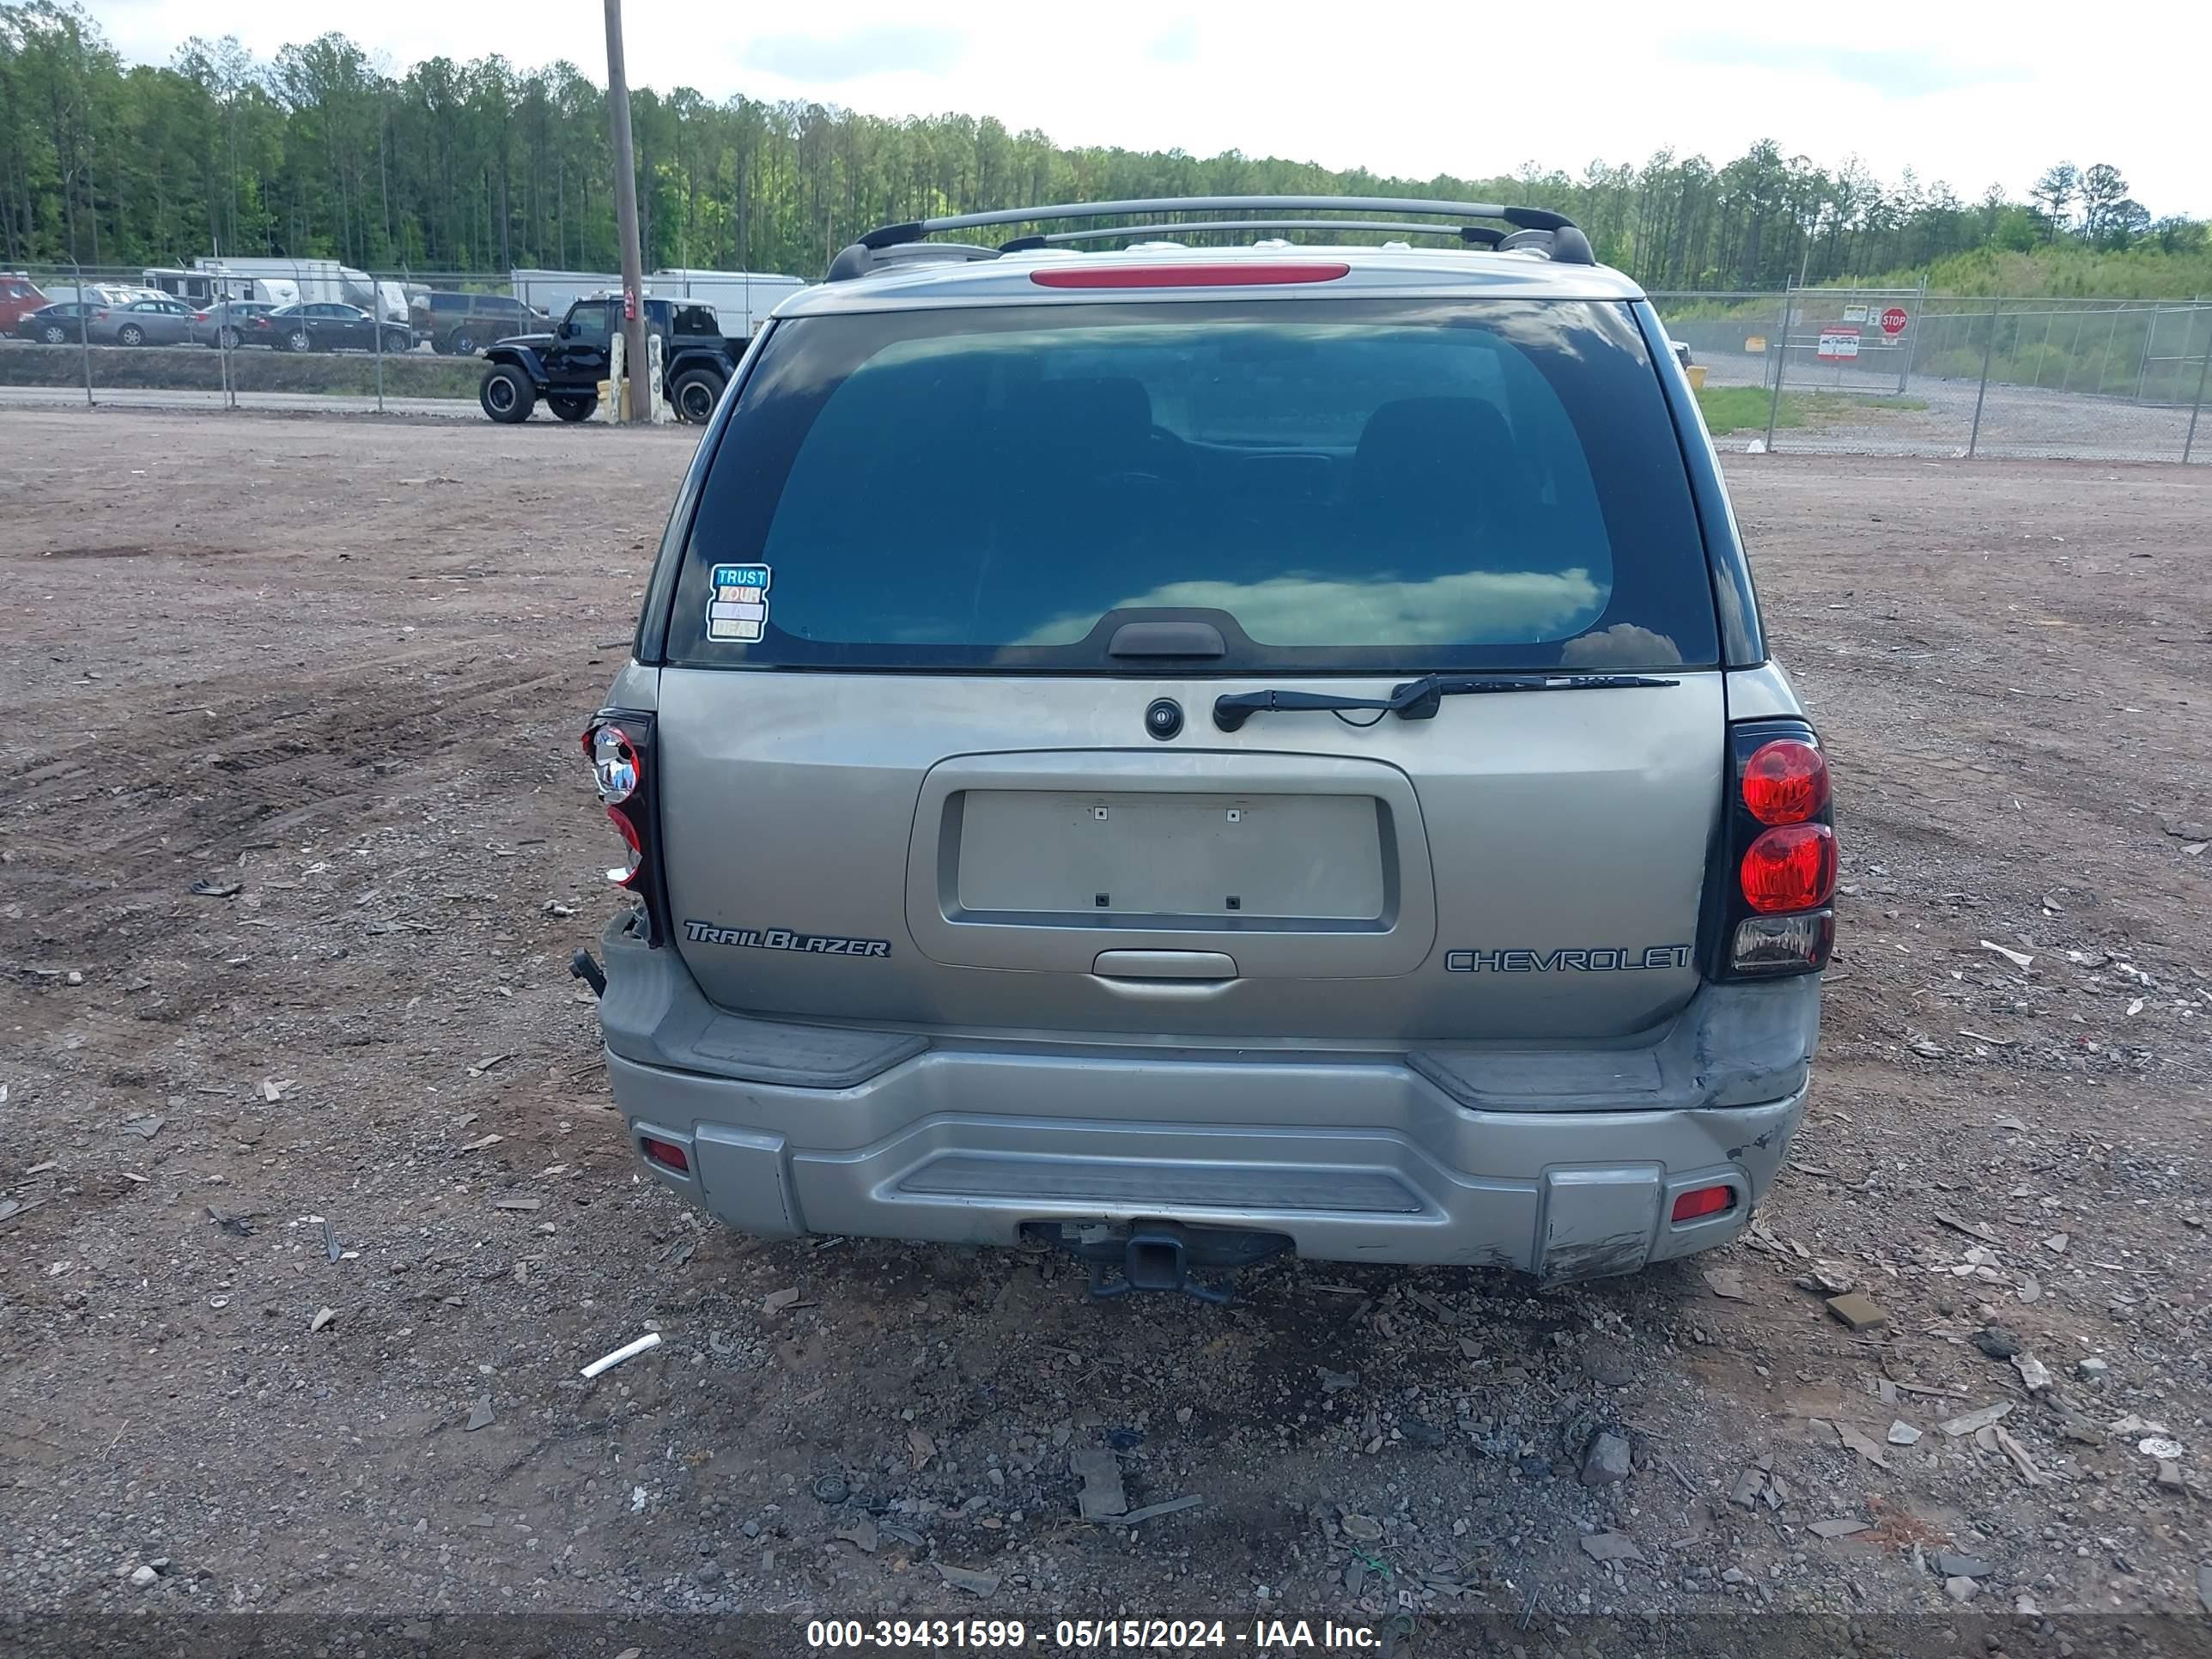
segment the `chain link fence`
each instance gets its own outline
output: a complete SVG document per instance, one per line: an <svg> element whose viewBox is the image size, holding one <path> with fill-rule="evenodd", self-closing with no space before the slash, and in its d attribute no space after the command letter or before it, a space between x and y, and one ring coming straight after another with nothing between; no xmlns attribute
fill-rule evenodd
<svg viewBox="0 0 2212 1659"><path fill-rule="evenodd" d="M2212 296L2156 301L1946 296L1916 288L1653 293L1670 336L1688 348L1714 436L1732 451L2203 462L2211 459ZM1 274L0 404L59 401L476 416L482 347L512 334L550 331L574 300L620 287L610 272L520 270L507 274L360 271L331 260L231 258L172 270L44 266ZM750 335L793 280L680 271L647 278L647 293L709 300L731 335Z"/></svg>
<svg viewBox="0 0 2212 1659"><path fill-rule="evenodd" d="M1941 296L1923 289L1819 289L1772 294L1654 293L1671 336L1688 346L1705 386L1708 421L1725 448L1789 453L2203 462L2212 459L2212 426L2203 413L2212 374L2212 298L2162 301Z"/></svg>
<svg viewBox="0 0 2212 1659"><path fill-rule="evenodd" d="M477 354L501 338L553 331L574 301L621 289L618 274L588 271L520 270L512 273L366 272L334 261L247 258L156 269L52 265L0 270L0 404L82 400L85 404L474 416L483 371ZM749 337L797 279L691 271L656 273L644 283L647 297L691 300L712 307L728 336Z"/></svg>

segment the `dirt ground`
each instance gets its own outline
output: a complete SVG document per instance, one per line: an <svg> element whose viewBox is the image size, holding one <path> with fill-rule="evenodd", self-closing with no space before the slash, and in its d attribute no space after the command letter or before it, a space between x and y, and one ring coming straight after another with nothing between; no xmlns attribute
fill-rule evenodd
<svg viewBox="0 0 2212 1659"><path fill-rule="evenodd" d="M2057 464L1731 458L1770 625L1833 751L1846 885L1810 1119L1751 1240L1687 1265L1544 1295L1500 1274L1272 1263L1230 1310L1158 1297L1096 1304L1056 1259L836 1239L769 1245L720 1231L632 1172L599 1064L592 1000L566 969L611 911L599 869L613 854L574 739L615 669L690 435L678 431L0 412L0 1606L22 1613L726 1613L761 1651L803 1651L809 1618L1337 1618L1423 1651L1468 1651L1462 1619L1482 1614L1531 1651L1589 1645L1620 1615L1757 1615L1738 1652L1814 1613L1943 1632L1942 1613L2003 1613L2007 1651L2092 1652L2205 1635L2183 1623L2212 1592L2211 862L2191 823L2212 819L2212 471ZM1133 1507L1199 1500L1127 1527L1080 1522L1071 1455L1113 1449ZM1827 1314L1816 1274L1869 1292L1888 1324L1854 1333ZM1585 1486L1584 1453L1607 1431L1633 1449L1626 1480ZM650 1330L661 1346L586 1384L579 1365ZM602 1617L564 1650L632 1647ZM2011 1410L1981 1434L1938 1425L1997 1404Z"/></svg>

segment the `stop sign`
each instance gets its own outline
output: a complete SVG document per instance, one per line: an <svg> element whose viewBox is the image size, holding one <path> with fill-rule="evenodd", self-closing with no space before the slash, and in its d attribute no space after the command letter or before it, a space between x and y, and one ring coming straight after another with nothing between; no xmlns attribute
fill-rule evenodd
<svg viewBox="0 0 2212 1659"><path fill-rule="evenodd" d="M1881 319L1881 325L1886 334L1895 335L1903 331L1908 325L1908 313L1900 307L1891 307L1883 313Z"/></svg>

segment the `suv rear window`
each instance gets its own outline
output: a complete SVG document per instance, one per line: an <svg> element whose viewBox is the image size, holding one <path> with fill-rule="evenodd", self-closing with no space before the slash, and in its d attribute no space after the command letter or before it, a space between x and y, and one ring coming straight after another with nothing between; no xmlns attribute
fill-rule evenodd
<svg viewBox="0 0 2212 1659"><path fill-rule="evenodd" d="M1231 642L1223 671L1390 672L1568 665L1629 668L1711 665L1718 658L1713 600L1681 455L1648 351L1626 304L1553 301L1304 301L1018 307L805 317L776 324L713 456L692 526L669 632L671 658L707 665L1158 672L1107 654L1112 627L1144 613L1205 613ZM708 627L718 565L768 566L763 625Z"/></svg>

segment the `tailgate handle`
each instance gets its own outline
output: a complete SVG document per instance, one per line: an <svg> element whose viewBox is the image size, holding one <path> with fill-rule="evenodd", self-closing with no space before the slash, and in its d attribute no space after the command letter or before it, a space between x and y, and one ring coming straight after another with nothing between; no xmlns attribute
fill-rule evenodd
<svg viewBox="0 0 2212 1659"><path fill-rule="evenodd" d="M1133 622L1116 628L1108 647L1109 655L1117 658L1221 658L1226 654L1226 643L1221 630L1209 623L1183 620Z"/></svg>
<svg viewBox="0 0 2212 1659"><path fill-rule="evenodd" d="M1225 953L1193 951L1129 949L1101 951L1094 960L1092 973L1099 977L1127 981L1164 981L1195 989L1206 984L1235 980L1239 971L1236 961ZM1133 983L1128 988L1139 989L1142 986Z"/></svg>

